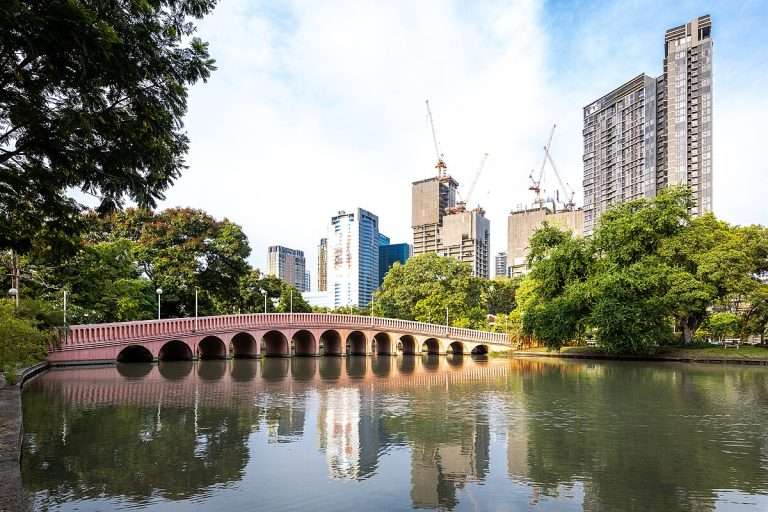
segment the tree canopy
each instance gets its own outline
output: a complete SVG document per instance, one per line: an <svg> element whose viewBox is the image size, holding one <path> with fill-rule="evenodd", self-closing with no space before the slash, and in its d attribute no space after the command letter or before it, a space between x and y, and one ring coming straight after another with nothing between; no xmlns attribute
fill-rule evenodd
<svg viewBox="0 0 768 512"><path fill-rule="evenodd" d="M33 1L7 0L0 11L0 248L28 252L35 239L45 234L70 233L78 226L80 205L67 194L73 188L98 197L100 213L120 208L126 196L140 206L152 207L182 171L189 141L183 130L183 117L187 108L187 86L206 79L215 68L206 43L194 36L195 22L213 10L216 0L161 0L130 2L104 2L93 0L63 0Z"/></svg>
<svg viewBox="0 0 768 512"><path fill-rule="evenodd" d="M689 343L713 306L727 308L742 297L754 295L755 312L761 308L759 276L768 270L768 230L759 226L737 227L718 220L711 214L693 218L689 215L690 193L685 189L670 188L652 199L642 199L619 204L603 214L593 238L580 238L546 225L532 236L529 262L533 266L529 278L535 291L534 298L521 313L524 331L554 348L592 332L600 344L613 351L642 352L674 339L674 330L681 341Z"/></svg>
<svg viewBox="0 0 768 512"><path fill-rule="evenodd" d="M372 309L374 315L440 324L448 322L451 326L487 329L487 313L508 312L514 308L516 281L501 278L491 281L472 276L470 266L455 259L434 254L425 254L411 258L403 265L397 263L389 270L379 291L375 294Z"/></svg>

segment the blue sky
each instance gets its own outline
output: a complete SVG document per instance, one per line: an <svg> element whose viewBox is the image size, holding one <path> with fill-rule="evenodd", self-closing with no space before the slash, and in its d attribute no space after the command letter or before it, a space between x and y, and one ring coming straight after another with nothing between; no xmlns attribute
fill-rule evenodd
<svg viewBox="0 0 768 512"><path fill-rule="evenodd" d="M264 268L267 245L280 244L304 250L313 266L317 242L325 233L331 214L359 206L379 215L381 228L394 242L410 241L410 182L433 175L434 153L423 100L430 97L440 141L451 174L467 187L484 152L491 154L471 202L483 205L491 222L493 251L505 250L507 212L531 201L527 174L541 165L542 147L553 123L557 123L552 154L581 204L581 107L642 72L655 76L662 72L664 30L703 14L713 15L714 63L714 151L715 213L732 223L768 223L768 165L762 156L765 136L759 117L768 114L768 30L768 1L689 2L492 0L479 2L325 0L266 1L224 0L200 26L199 35L209 42L219 68L207 84L198 84L191 90L186 124L192 143L187 169L162 206L199 206L217 217L228 217L244 227L253 248L252 262Z"/></svg>

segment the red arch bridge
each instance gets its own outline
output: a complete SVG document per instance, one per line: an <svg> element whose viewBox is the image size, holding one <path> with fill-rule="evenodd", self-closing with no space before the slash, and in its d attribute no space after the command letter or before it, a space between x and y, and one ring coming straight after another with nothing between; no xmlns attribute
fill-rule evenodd
<svg viewBox="0 0 768 512"><path fill-rule="evenodd" d="M395 319L350 315L303 313L267 313L156 320L70 326L61 331L59 344L50 350L47 360L53 364L84 362L144 361L198 359L251 358L266 356L318 356L423 354L465 354L512 350L514 346L506 334L473 330Z"/></svg>

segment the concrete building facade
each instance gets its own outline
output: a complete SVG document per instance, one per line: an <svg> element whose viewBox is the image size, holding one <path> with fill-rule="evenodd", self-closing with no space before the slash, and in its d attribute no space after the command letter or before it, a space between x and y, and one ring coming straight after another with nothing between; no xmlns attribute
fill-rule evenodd
<svg viewBox="0 0 768 512"><path fill-rule="evenodd" d="M485 212L480 207L472 210L460 209L443 217L443 225L440 231L440 245L437 251L438 254L455 258L470 265L475 276L486 278L490 278L490 221L484 216Z"/></svg>
<svg viewBox="0 0 768 512"><path fill-rule="evenodd" d="M328 262L327 257L327 238L322 238L319 243L318 248L317 271L317 290L315 291L322 292L327 291L328 287L327 280L327 266Z"/></svg>
<svg viewBox="0 0 768 512"><path fill-rule="evenodd" d="M691 213L698 215L712 211L712 58L713 42L711 38L711 19L708 14L694 19L687 23L665 31L665 51L663 75L659 79L660 98L658 120L660 165L657 178L659 187L670 185L686 185L691 188L694 202Z"/></svg>
<svg viewBox="0 0 768 512"><path fill-rule="evenodd" d="M295 287L300 292L309 291L305 284L305 268L306 264L303 251L289 248L282 246L276 245L268 247L268 274L275 276Z"/></svg>
<svg viewBox="0 0 768 512"><path fill-rule="evenodd" d="M469 264L476 276L488 278L490 274L490 223L481 207L469 210L463 204L456 201L458 182L448 175L442 175L412 183L412 209L413 255L432 253L454 257Z"/></svg>
<svg viewBox="0 0 768 512"><path fill-rule="evenodd" d="M368 305L378 284L379 270L379 233L377 216L361 208L357 208L351 212L341 211L331 219L328 240L328 289L333 299L333 307L350 306L364 307Z"/></svg>
<svg viewBox="0 0 768 512"><path fill-rule="evenodd" d="M580 209L569 211L556 212L545 207L510 212L508 220L507 274L511 277L521 276L528 272L527 260L529 248L529 240L532 234L546 222L551 225L567 230L579 235L584 231L584 212Z"/></svg>
<svg viewBox="0 0 768 512"><path fill-rule="evenodd" d="M500 252L496 254L495 258L494 271L495 269L494 276L497 277L506 277L508 272L507 265L507 252Z"/></svg>
<svg viewBox="0 0 768 512"><path fill-rule="evenodd" d="M412 183L412 218L413 240L413 254L415 255L438 252L441 246L441 235L440 230L444 216L449 209L456 206L456 193L459 183L449 176L439 176Z"/></svg>
<svg viewBox="0 0 768 512"><path fill-rule="evenodd" d="M689 186L693 195L692 214L699 215L712 210L712 55L711 18L707 15L666 31L663 75L655 78L640 74L604 96L584 107L583 151L584 171L584 234L592 234L602 213L615 204L632 199L655 196L659 190L668 186Z"/></svg>

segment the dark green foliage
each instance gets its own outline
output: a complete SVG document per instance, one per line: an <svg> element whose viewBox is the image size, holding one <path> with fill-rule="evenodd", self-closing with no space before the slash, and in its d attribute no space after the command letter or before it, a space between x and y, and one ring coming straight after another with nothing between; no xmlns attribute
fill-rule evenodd
<svg viewBox="0 0 768 512"><path fill-rule="evenodd" d="M194 22L212 11L216 0L99 1L95 0L5 0L0 11L0 249L12 248L23 254L45 233L71 235L78 227L80 205L66 195L73 187L100 197L99 211L106 212L121 206L126 196L141 206L153 206L182 171L189 141L182 129L187 106L187 86L208 78L214 66L206 44L194 36Z"/></svg>
<svg viewBox="0 0 768 512"><path fill-rule="evenodd" d="M374 296L373 315L439 324L446 323L446 308L448 315L448 324L459 327L486 328L487 305L484 300L489 282L472 276L471 268L453 258L439 256L435 254L424 254L409 259L405 265L395 264L386 275L380 290Z"/></svg>
<svg viewBox="0 0 768 512"><path fill-rule="evenodd" d="M755 293L760 287L757 275L768 266L768 230L758 226L734 227L716 219L710 214L692 219L689 215L690 195L687 190L673 188L665 191L652 200L638 200L617 205L603 215L592 239L575 238L550 226L544 226L531 239L530 261L533 266L528 279L533 283L534 297L520 313L524 332L541 340L549 347L556 348L567 342L581 338L589 328L604 348L616 352L645 352L672 340L673 326L684 343L690 343L697 328L706 317L711 306L729 307L743 298L754 300L756 316L762 302ZM762 332L758 323L750 328L755 332Z"/></svg>

